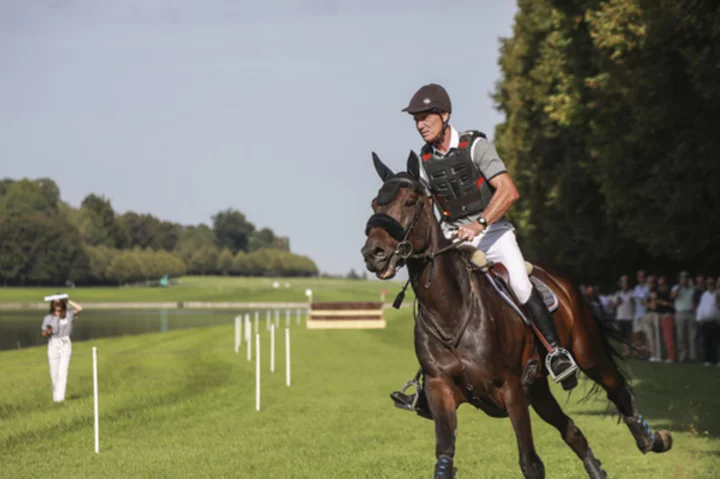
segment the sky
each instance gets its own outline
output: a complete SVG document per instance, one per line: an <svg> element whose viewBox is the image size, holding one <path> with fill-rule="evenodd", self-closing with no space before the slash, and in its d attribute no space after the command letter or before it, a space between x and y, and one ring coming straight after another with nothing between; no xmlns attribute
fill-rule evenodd
<svg viewBox="0 0 720 479"><path fill-rule="evenodd" d="M387 0L340 1L322 0L249 2L232 0L0 0L0 177L23 178L51 177L59 184L62 199L77 207L90 192L108 197L118 215L130 210L185 224L211 223L211 215L228 208L238 209L258 228L269 227L278 235L289 236L292 252L310 256L324 273L339 274L364 270L360 249L364 241L364 226L371 213L370 203L381 184L370 159L373 150L395 171L404 169L409 150L423 146L410 116L400 111L419 87L432 81L446 86L453 103L452 124L459 129L479 129L492 138L495 125L504 120L489 97L501 75L497 63L501 37L510 37L517 7L515 1Z"/></svg>

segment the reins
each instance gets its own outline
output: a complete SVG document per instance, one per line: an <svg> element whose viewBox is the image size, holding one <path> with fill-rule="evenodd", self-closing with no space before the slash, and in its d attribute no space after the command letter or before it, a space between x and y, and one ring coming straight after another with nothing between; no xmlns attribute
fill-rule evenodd
<svg viewBox="0 0 720 479"><path fill-rule="evenodd" d="M408 240L420 217L420 211L425 203L419 198L412 220L406 229L395 220L387 215L374 215L368 222L366 231L375 226L381 227L394 237L399 236L398 225L403 231L402 238L393 251L389 260L395 255L399 255L404 264L409 259L422 260L422 266L416 275L410 275L407 281L393 302L393 308L399 309L404 299L405 292L409 284L419 279L429 264L430 268L424 286L427 290L430 286L436 257L449 251L458 249L458 243L454 242L437 250L428 251L430 244L430 230L432 206L432 198L426 217L426 233L423 247L417 251L413 248L412 243ZM415 301L417 308L412 309L415 322L420 321L421 326L451 352L460 366L467 390L471 393L474 389L457 351L457 346L468 327L475 311L475 301L471 301L468 311L463 319L457 332L453 335L446 332L437 322L433 315L426 311L420 312L419 302L416 296ZM466 267L472 298L476 293L472 275L472 267L470 263L466 263ZM480 400L477 396L473 394L473 399Z"/></svg>

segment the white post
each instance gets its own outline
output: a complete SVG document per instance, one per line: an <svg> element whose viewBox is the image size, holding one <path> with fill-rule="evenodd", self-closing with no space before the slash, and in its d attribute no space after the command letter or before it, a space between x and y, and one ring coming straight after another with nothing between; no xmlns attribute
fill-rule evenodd
<svg viewBox="0 0 720 479"><path fill-rule="evenodd" d="M241 317L236 315L235 320L235 353L237 354L241 345L242 340L241 329L242 329L241 322Z"/></svg>
<svg viewBox="0 0 720 479"><path fill-rule="evenodd" d="M274 316L275 322L275 327L279 327L279 310L276 309L275 312Z"/></svg>
<svg viewBox="0 0 720 479"><path fill-rule="evenodd" d="M99 414L98 391L97 366L97 349L94 345L92 348L93 370L93 384L94 406L94 445L95 453L98 454L99 452Z"/></svg>
<svg viewBox="0 0 720 479"><path fill-rule="evenodd" d="M251 362L252 354L252 346L250 330L251 325L250 324L249 318L246 317L245 320L246 333L247 347L247 360Z"/></svg>
<svg viewBox="0 0 720 479"><path fill-rule="evenodd" d="M275 332L275 326L271 324L270 337L270 371L274 373L275 359L275 350L274 346Z"/></svg>
<svg viewBox="0 0 720 479"><path fill-rule="evenodd" d="M300 325L301 311L302 310L298 309L296 311L296 324L299 325Z"/></svg>
<svg viewBox="0 0 720 479"><path fill-rule="evenodd" d="M266 310L266 330L268 330L268 332L270 328L271 316L270 310Z"/></svg>
<svg viewBox="0 0 720 479"><path fill-rule="evenodd" d="M291 317L290 309L286 309L286 328L289 328L290 324L290 315Z"/></svg>
<svg viewBox="0 0 720 479"><path fill-rule="evenodd" d="M285 343L286 349L285 353L286 359L286 385L289 387L291 384L291 380L290 357L290 333L289 328L285 328Z"/></svg>
<svg viewBox="0 0 720 479"><path fill-rule="evenodd" d="M259 333L259 312L257 311L255 311L254 316L254 331L256 334Z"/></svg>
<svg viewBox="0 0 720 479"><path fill-rule="evenodd" d="M256 411L260 411L260 373L261 375L260 368L260 337L259 332L256 336Z"/></svg>

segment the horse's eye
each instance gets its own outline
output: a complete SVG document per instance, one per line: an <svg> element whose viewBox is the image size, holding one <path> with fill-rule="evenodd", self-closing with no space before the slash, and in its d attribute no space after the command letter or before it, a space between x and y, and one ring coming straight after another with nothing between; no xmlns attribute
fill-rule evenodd
<svg viewBox="0 0 720 479"><path fill-rule="evenodd" d="M411 207L415 205L417 200L415 199L409 199L405 201L405 206L407 207Z"/></svg>

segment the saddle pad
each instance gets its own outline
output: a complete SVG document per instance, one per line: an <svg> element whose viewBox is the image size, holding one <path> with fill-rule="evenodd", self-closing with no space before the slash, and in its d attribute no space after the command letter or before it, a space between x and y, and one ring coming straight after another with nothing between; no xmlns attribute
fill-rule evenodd
<svg viewBox="0 0 720 479"><path fill-rule="evenodd" d="M504 280L500 277L492 273L485 273L491 283L498 293L518 314L526 325L529 325L529 321L520 305L515 300ZM557 309L559 304L557 298L547 285L539 279L531 276L530 279L534 286L536 287L543 297L544 302L551 314Z"/></svg>
<svg viewBox="0 0 720 479"><path fill-rule="evenodd" d="M530 279L533 285L536 287L543 297L544 302L548 309L551 313L557 310L559 305L558 300L556 296L545 283L538 278L530 275Z"/></svg>

